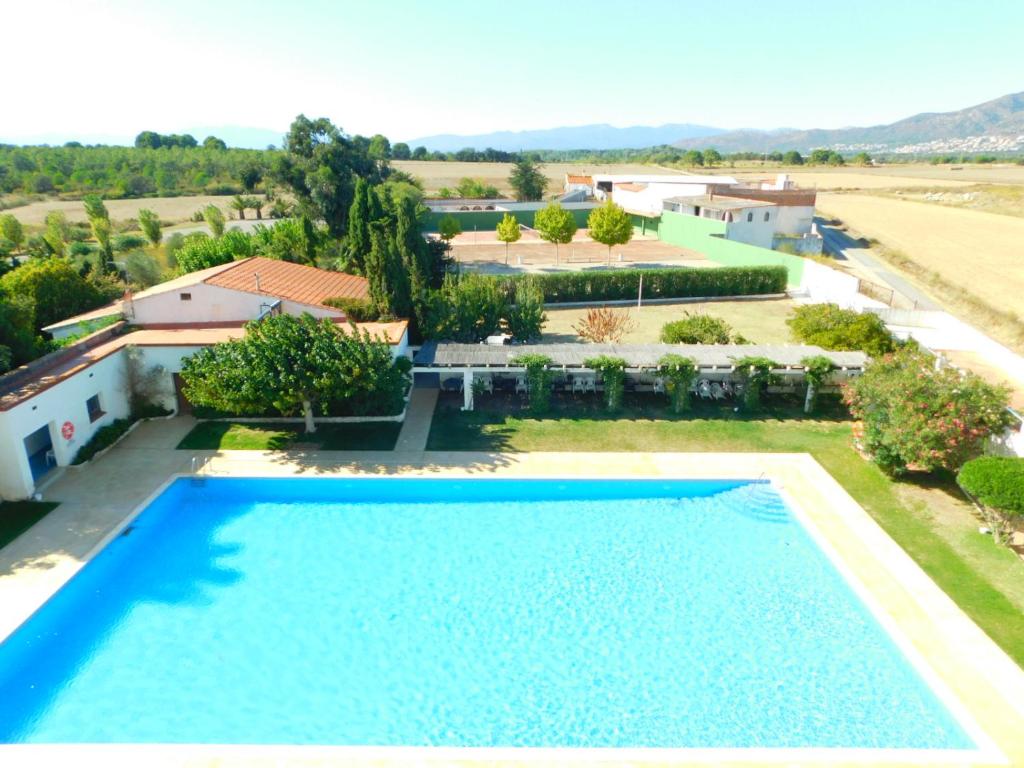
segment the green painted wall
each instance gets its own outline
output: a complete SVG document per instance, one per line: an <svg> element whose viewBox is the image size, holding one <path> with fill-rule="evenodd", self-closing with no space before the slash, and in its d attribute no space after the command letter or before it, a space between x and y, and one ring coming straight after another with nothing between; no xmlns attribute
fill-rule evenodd
<svg viewBox="0 0 1024 768"><path fill-rule="evenodd" d="M505 211L457 211L449 213L459 221L464 232L480 231L493 231L504 216ZM438 232L438 223L445 213L431 212L424 217L423 231L430 232ZM535 211L529 210L509 211L520 223L533 228ZM591 209L570 210L579 228L587 227L587 219Z"/></svg>
<svg viewBox="0 0 1024 768"><path fill-rule="evenodd" d="M667 211L661 215L657 230L659 240L700 252L710 259L726 266L747 266L782 265L787 267L789 286L798 286L802 278L805 260L800 257L725 239L726 223Z"/></svg>

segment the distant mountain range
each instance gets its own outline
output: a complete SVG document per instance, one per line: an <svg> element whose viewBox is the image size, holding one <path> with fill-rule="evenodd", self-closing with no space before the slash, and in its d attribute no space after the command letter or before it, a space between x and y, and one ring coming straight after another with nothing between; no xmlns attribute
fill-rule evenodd
<svg viewBox="0 0 1024 768"><path fill-rule="evenodd" d="M544 149L555 150L586 149L594 150L640 148L668 144L691 137L701 136L705 137L723 133L722 129L701 125L683 123L658 126L639 126L619 128L606 124L598 124L523 131L504 131L475 135L442 134L413 139L406 142L410 147L424 146L430 151L453 152L467 147L481 150L488 148L509 152Z"/></svg>
<svg viewBox="0 0 1024 768"><path fill-rule="evenodd" d="M1024 92L1004 96L981 104L956 111L943 113L921 113L887 125L810 130L782 129L767 131L748 130L720 132L697 138L681 137L672 143L679 147L709 146L725 152L748 151L808 150L814 148L828 148L842 150L882 150L911 152L950 151L1018 150L1024 148Z"/></svg>

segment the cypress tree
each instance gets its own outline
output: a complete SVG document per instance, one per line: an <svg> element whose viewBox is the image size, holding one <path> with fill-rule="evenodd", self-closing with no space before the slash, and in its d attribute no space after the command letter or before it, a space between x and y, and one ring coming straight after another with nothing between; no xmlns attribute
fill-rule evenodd
<svg viewBox="0 0 1024 768"><path fill-rule="evenodd" d="M345 253L348 271L358 274L366 274L366 261L372 245L370 227L372 219L371 214L370 187L364 178L359 177L356 182L353 201L349 213L347 239Z"/></svg>

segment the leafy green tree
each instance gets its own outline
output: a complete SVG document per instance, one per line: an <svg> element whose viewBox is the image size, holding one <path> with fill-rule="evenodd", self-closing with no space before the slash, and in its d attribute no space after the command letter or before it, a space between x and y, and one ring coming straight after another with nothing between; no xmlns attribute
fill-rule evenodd
<svg viewBox="0 0 1024 768"><path fill-rule="evenodd" d="M36 332L32 299L27 297L7 294L0 286L0 374L31 361L41 352L42 341Z"/></svg>
<svg viewBox="0 0 1024 768"><path fill-rule="evenodd" d="M459 220L450 214L446 214L438 221L438 232L440 239L447 244L458 235L462 233L462 228Z"/></svg>
<svg viewBox="0 0 1024 768"><path fill-rule="evenodd" d="M702 154L703 166L712 167L722 162L722 156L717 150L710 148L703 151Z"/></svg>
<svg viewBox="0 0 1024 768"><path fill-rule="evenodd" d="M556 248L556 263L558 263L559 256L558 245L570 243L577 230L577 225L573 214L556 202L552 202L542 209L536 212L534 220L534 226L541 238L548 242L554 243Z"/></svg>
<svg viewBox="0 0 1024 768"><path fill-rule="evenodd" d="M781 377L773 371L780 367L776 362L768 358L759 356L746 356L734 361L734 373L741 383L743 390L742 394L744 406L747 410L754 412L760 410L762 402L762 394L768 387L780 383Z"/></svg>
<svg viewBox="0 0 1024 768"><path fill-rule="evenodd" d="M255 212L257 220L262 220L263 216L262 215L263 209L266 204L263 198L253 195L243 197L244 204L247 209L251 209Z"/></svg>
<svg viewBox="0 0 1024 768"><path fill-rule="evenodd" d="M138 212L138 220L140 227L146 238L153 247L160 245L162 238L161 223L159 218L151 209L140 209Z"/></svg>
<svg viewBox="0 0 1024 768"><path fill-rule="evenodd" d="M347 270L359 274L365 274L365 261L371 247L370 229L373 207L370 196L375 194L365 179L359 177L356 181L348 219L348 231L344 253L345 257Z"/></svg>
<svg viewBox="0 0 1024 768"><path fill-rule="evenodd" d="M224 234L225 226L225 218L223 213L217 205L209 204L203 210L203 218L210 230L214 238L219 238Z"/></svg>
<svg viewBox="0 0 1024 768"><path fill-rule="evenodd" d="M860 376L852 380L844 390L844 398L852 413L863 425L862 445L876 463L887 473L899 475L912 466L928 472L939 470L957 471L967 460L979 455L988 436L999 433L1014 420L1006 409L1009 399L1009 387L990 385L974 373L964 373L948 365L937 370L933 355L911 348L904 348L873 361Z"/></svg>
<svg viewBox="0 0 1024 768"><path fill-rule="evenodd" d="M206 137L201 145L206 149L215 150L226 150L228 145L221 139L211 135Z"/></svg>
<svg viewBox="0 0 1024 768"><path fill-rule="evenodd" d="M392 158L396 160L407 160L411 159L411 152L407 143L399 142L392 146Z"/></svg>
<svg viewBox="0 0 1024 768"><path fill-rule="evenodd" d="M873 161L869 153L861 152L853 156L852 161L855 165L864 166L872 165Z"/></svg>
<svg viewBox="0 0 1024 768"><path fill-rule="evenodd" d="M633 233L633 226L629 214L609 198L604 204L592 210L588 217L588 234L595 241L608 246L608 264L611 265L611 250L613 246L626 244L631 240Z"/></svg>
<svg viewBox="0 0 1024 768"><path fill-rule="evenodd" d="M827 381L834 368L832 362L828 357L817 355L803 358L800 363L804 368L806 391L804 407L804 412L809 414L813 412L817 401L819 390Z"/></svg>
<svg viewBox="0 0 1024 768"><path fill-rule="evenodd" d="M398 253L393 239L381 223L377 222L371 226L370 236L371 246L365 261L365 275L369 284L370 301L382 317L396 317L404 313L408 316L409 293L408 278L401 266L401 259Z"/></svg>
<svg viewBox="0 0 1024 768"><path fill-rule="evenodd" d="M682 164L691 167L698 167L704 165L704 159L702 153L696 150L688 150L683 155L681 159Z"/></svg>
<svg viewBox="0 0 1024 768"><path fill-rule="evenodd" d="M21 224L15 216L11 214L2 214L0 217L0 237L6 239L12 243L14 250L20 249L24 243L25 239L24 230Z"/></svg>
<svg viewBox="0 0 1024 768"><path fill-rule="evenodd" d="M497 224L496 231L497 239L505 244L505 264L507 267L509 260L509 245L520 240L521 236L521 229L516 217L512 214L506 212L503 216L502 220Z"/></svg>
<svg viewBox="0 0 1024 768"><path fill-rule="evenodd" d="M505 315L506 331L511 334L516 341L523 342L535 341L541 338L547 317L544 308L544 300L543 291L537 281L531 275L516 282L515 291L515 303L507 307Z"/></svg>
<svg viewBox="0 0 1024 768"><path fill-rule="evenodd" d="M369 148L369 155L374 158L380 160L385 160L390 159L392 152L389 140L381 134L376 134L370 139Z"/></svg>
<svg viewBox="0 0 1024 768"><path fill-rule="evenodd" d="M504 293L496 280L477 273L470 273L459 276L446 275L440 290L432 294L430 304L426 313L427 319L424 335L428 338L470 343L479 343L500 330L502 319L507 313L507 303Z"/></svg>
<svg viewBox="0 0 1024 768"><path fill-rule="evenodd" d="M0 294L9 297L19 297L29 302L31 309L31 325L37 330L66 318L98 308L119 294L117 285L103 284L84 278L69 260L50 258L28 261L0 277Z"/></svg>
<svg viewBox="0 0 1024 768"><path fill-rule="evenodd" d="M541 172L541 167L532 157L524 156L516 161L510 174L508 181L514 192L517 201L536 201L542 199L548 184L548 178Z"/></svg>
<svg viewBox="0 0 1024 768"><path fill-rule="evenodd" d="M137 135L134 141L135 148L158 149L162 145L161 137L158 133L151 131L144 131Z"/></svg>
<svg viewBox="0 0 1024 768"><path fill-rule="evenodd" d="M110 221L109 212L100 196L96 195L88 195L83 198L83 203L86 215L90 223L93 235L100 247L104 264L104 270L108 272L113 271L113 251L111 245L112 226Z"/></svg>
<svg viewBox="0 0 1024 768"><path fill-rule="evenodd" d="M799 166L804 164L804 159L798 151L793 150L783 153L782 162L784 165Z"/></svg>
<svg viewBox="0 0 1024 768"><path fill-rule="evenodd" d="M369 152L369 141L358 141L345 135L326 118L311 120L300 114L293 123L285 140L286 153L275 158L274 175L279 182L289 188L299 205L310 219L324 221L332 237L339 238L346 233L348 215L353 199L356 179L363 178L373 185L382 181L383 162L371 156Z"/></svg>
<svg viewBox="0 0 1024 768"><path fill-rule="evenodd" d="M674 413L681 413L690 410L690 390L698 372L698 368L693 358L672 354L665 354L658 360L659 374L662 379Z"/></svg>
<svg viewBox="0 0 1024 768"><path fill-rule="evenodd" d="M835 304L810 304L798 306L787 321L794 339L807 344L816 345L828 350L861 350L872 356L882 355L895 350L895 340L879 316L869 312L860 313L854 310L844 309Z"/></svg>
<svg viewBox="0 0 1024 768"><path fill-rule="evenodd" d="M55 210L48 212L45 218L45 227L43 237L51 253L62 258L66 253L66 247L70 237L70 228L64 212Z"/></svg>
<svg viewBox="0 0 1024 768"><path fill-rule="evenodd" d="M263 166L258 162L254 160L243 165L239 171L239 179L242 184L244 189L248 192L254 191L259 183L263 180L264 172Z"/></svg>
<svg viewBox="0 0 1024 768"><path fill-rule="evenodd" d="M412 159L417 160L424 160L428 158L428 150L423 146L417 146L414 150L412 155Z"/></svg>
<svg viewBox="0 0 1024 768"><path fill-rule="evenodd" d="M425 318L429 288L434 268L432 252L421 234L418 213L418 204L412 197L403 197L395 201L395 242L401 266L406 276L407 297L402 297L401 316L408 317L414 316L421 324Z"/></svg>
<svg viewBox="0 0 1024 768"><path fill-rule="evenodd" d="M625 359L604 355L584 360L584 365L600 374L602 379L604 397L608 411L614 412L621 408L623 401L625 374L627 363Z"/></svg>
<svg viewBox="0 0 1024 768"><path fill-rule="evenodd" d="M316 432L315 411L325 412L336 404L346 404L354 411L393 410L399 407L408 383L409 360L402 358L393 361L388 344L374 340L364 331L341 331L328 320L304 316L281 315L248 324L243 338L205 348L186 360L183 366L184 394L191 402L231 414L258 415L273 411L287 415L302 412L307 433Z"/></svg>

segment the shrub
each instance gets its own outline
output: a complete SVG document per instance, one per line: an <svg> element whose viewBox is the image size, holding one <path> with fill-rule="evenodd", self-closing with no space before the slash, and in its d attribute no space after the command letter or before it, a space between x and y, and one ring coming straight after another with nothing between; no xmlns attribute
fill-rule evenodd
<svg viewBox="0 0 1024 768"><path fill-rule="evenodd" d="M795 339L804 343L816 345L829 350L862 350L873 357L892 352L895 348L895 341L879 316L872 313L859 313L853 310L843 309L835 304L811 304L798 307L787 321Z"/></svg>
<svg viewBox="0 0 1024 768"><path fill-rule="evenodd" d="M832 362L828 357L817 355L804 358L800 361L805 370L805 377L806 391L804 413L812 413L816 404L818 393L821 387L827 380L834 368Z"/></svg>
<svg viewBox="0 0 1024 768"><path fill-rule="evenodd" d="M686 313L686 318L667 323L662 327L660 338L663 343L674 344L728 344L733 330L729 324L722 319L705 314L692 314Z"/></svg>
<svg viewBox="0 0 1024 768"><path fill-rule="evenodd" d="M172 252L180 275L208 268L255 255L255 244L252 236L233 229L219 238L212 238L202 233L189 234L180 246Z"/></svg>
<svg viewBox="0 0 1024 768"><path fill-rule="evenodd" d="M590 308L584 318L572 327L580 338L593 343L618 342L627 334L635 330L636 324L625 310L619 311L606 307Z"/></svg>
<svg viewBox="0 0 1024 768"><path fill-rule="evenodd" d="M623 398L625 378L625 370L627 363L624 359L610 356L603 355L593 358L589 358L584 361L585 366L601 374L606 405L609 411L616 411L621 407Z"/></svg>
<svg viewBox="0 0 1024 768"><path fill-rule="evenodd" d="M354 322L365 322L376 321L380 316L379 312L372 303L365 299L345 297L338 298L329 298L324 301L324 304L337 308L343 311L348 319Z"/></svg>
<svg viewBox="0 0 1024 768"><path fill-rule="evenodd" d="M550 409L551 385L553 373L548 367L553 363L549 357L539 354L526 354L513 358L510 362L514 365L523 366L526 370L529 403L528 407L531 414L536 416L544 414Z"/></svg>
<svg viewBox="0 0 1024 768"><path fill-rule="evenodd" d="M734 361L736 375L743 385L743 401L745 408L751 411L756 411L760 409L762 391L771 385L779 383L781 377L772 371L779 367L777 363L769 358L753 356L747 356Z"/></svg>
<svg viewBox="0 0 1024 768"><path fill-rule="evenodd" d="M492 279L473 272L459 277L447 275L440 290L432 295L425 313L427 322L424 334L427 338L442 339L467 343L478 343L500 330L502 319L506 314L507 303L498 283Z"/></svg>
<svg viewBox="0 0 1024 768"><path fill-rule="evenodd" d="M1020 517L1024 516L1024 458L1011 457L983 456L966 462L957 476L957 482L964 490L986 506Z"/></svg>
<svg viewBox="0 0 1024 768"><path fill-rule="evenodd" d="M112 247L115 252L121 252L139 249L145 247L148 241L144 237L132 234L123 234L113 238Z"/></svg>
<svg viewBox="0 0 1024 768"><path fill-rule="evenodd" d="M973 373L964 374L950 366L936 371L933 356L918 350L905 348L874 361L863 374L844 388L844 398L854 416L863 422L863 446L881 468L891 474L903 474L911 464L924 471L945 470L956 471L969 459L981 453L983 442L989 435L1006 427L1012 418L1006 409L1010 390L1005 386L992 386Z"/></svg>
<svg viewBox="0 0 1024 768"><path fill-rule="evenodd" d="M515 340L525 342L540 338L547 318L544 310L543 293L534 280L528 279L516 283L515 303L506 308L505 325L507 330Z"/></svg>
<svg viewBox="0 0 1024 768"><path fill-rule="evenodd" d="M72 463L76 465L85 463L91 459L99 452L110 446L126 433L135 420L123 418L114 421L110 424L100 428L76 453Z"/></svg>
<svg viewBox="0 0 1024 768"><path fill-rule="evenodd" d="M680 413L689 410L690 406L689 392L693 382L697 375L697 367L695 361L691 358L673 354L666 354L659 359L659 373L665 384L665 390L670 400L673 412Z"/></svg>
<svg viewBox="0 0 1024 768"><path fill-rule="evenodd" d="M533 276L538 282L548 303L567 302L589 302L634 299L638 296L641 275L643 279L643 296L648 299L661 298L683 298L775 294L785 292L787 283L787 269L783 266L761 266L757 267L726 267L715 269L672 268L595 270L553 273ZM513 295L515 282L525 278L513 276L501 278L507 295Z"/></svg>
<svg viewBox="0 0 1024 768"><path fill-rule="evenodd" d="M0 277L0 293L28 301L32 305L32 324L38 329L71 316L98 308L120 294L124 288L100 279L84 278L70 261L55 258L29 260Z"/></svg>

